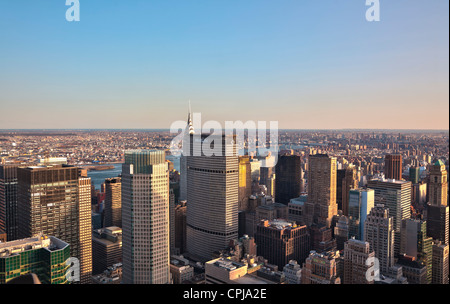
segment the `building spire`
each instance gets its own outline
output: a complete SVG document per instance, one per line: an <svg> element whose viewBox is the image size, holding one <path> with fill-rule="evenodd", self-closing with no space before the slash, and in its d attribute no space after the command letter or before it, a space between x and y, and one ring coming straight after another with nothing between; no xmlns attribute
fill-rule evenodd
<svg viewBox="0 0 450 304"><path fill-rule="evenodd" d="M189 99L189 107L188 118L188 122L189 134L195 134L194 129L192 121L191 104Z"/></svg>

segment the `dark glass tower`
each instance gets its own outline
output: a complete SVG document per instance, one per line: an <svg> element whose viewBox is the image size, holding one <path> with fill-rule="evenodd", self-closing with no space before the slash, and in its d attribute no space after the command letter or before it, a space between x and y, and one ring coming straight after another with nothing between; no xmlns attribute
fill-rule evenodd
<svg viewBox="0 0 450 304"><path fill-rule="evenodd" d="M276 175L276 191L275 202L287 205L292 198L298 198L301 194L301 157L296 155L283 155L278 158L278 161L275 167Z"/></svg>
<svg viewBox="0 0 450 304"><path fill-rule="evenodd" d="M18 238L18 234L17 191L17 171L18 165L0 165L0 233L2 232L6 233L8 241L16 240Z"/></svg>

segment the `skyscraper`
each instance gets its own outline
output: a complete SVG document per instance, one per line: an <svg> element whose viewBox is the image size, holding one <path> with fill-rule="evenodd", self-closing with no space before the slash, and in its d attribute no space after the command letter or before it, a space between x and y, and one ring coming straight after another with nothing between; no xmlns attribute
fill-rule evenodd
<svg viewBox="0 0 450 304"><path fill-rule="evenodd" d="M297 226L296 224L282 220L262 220L257 226L255 237L255 241L257 245L257 251L258 255L268 259L269 263L278 266L280 270L292 260L296 260L298 263L302 264L308 256L310 249L310 241L307 226Z"/></svg>
<svg viewBox="0 0 450 304"><path fill-rule="evenodd" d="M375 280L367 280L367 273L372 266L373 268L374 262L367 259L374 258L376 253L372 250L370 250L370 244L367 242L354 239L350 239L345 243L344 254L344 271L343 284L373 284ZM374 277L374 273L372 273L372 277Z"/></svg>
<svg viewBox="0 0 450 304"><path fill-rule="evenodd" d="M432 284L449 284L449 245L447 244L438 243L433 245L432 252L432 257L433 255L432 262Z"/></svg>
<svg viewBox="0 0 450 304"><path fill-rule="evenodd" d="M431 283L432 273L432 269L431 265L432 261L432 238L427 236L426 222L421 220L411 219L406 219L402 221L401 244L400 253L412 257L416 260L425 264L427 268L427 280L428 284Z"/></svg>
<svg viewBox="0 0 450 304"><path fill-rule="evenodd" d="M389 154L385 156L385 166L384 173L386 178L388 179L401 180L402 178L402 156L398 154Z"/></svg>
<svg viewBox="0 0 450 304"><path fill-rule="evenodd" d="M420 180L420 167L418 167L412 166L414 167L410 167L409 172L409 180L414 184L418 184Z"/></svg>
<svg viewBox="0 0 450 304"><path fill-rule="evenodd" d="M183 145L182 149L183 151L180 158L180 189L179 200L183 200L183 201L187 200L187 157L189 156L191 140L191 136L195 133L193 125L191 112L190 101L189 103L189 108L187 124L185 130L184 129Z"/></svg>
<svg viewBox="0 0 450 304"><path fill-rule="evenodd" d="M122 212L121 207L122 209L121 194L121 186L122 186L120 177L116 177L114 178L109 178L105 180L105 207L104 211L105 215L105 221L104 226L107 227L113 226L118 227L122 227Z"/></svg>
<svg viewBox="0 0 450 304"><path fill-rule="evenodd" d="M448 181L446 168L444 163L440 160L439 160L431 167L430 172L429 189L428 187L429 195L429 204L432 206L447 206L448 201Z"/></svg>
<svg viewBox="0 0 450 304"><path fill-rule="evenodd" d="M429 205L427 209L427 235L431 237L436 240L440 241L445 244L449 244L449 206L433 206Z"/></svg>
<svg viewBox="0 0 450 304"><path fill-rule="evenodd" d="M117 263L122 262L122 229L119 227L108 227L100 229L93 231L92 245L93 243L93 274L99 274L104 272L108 267L112 266Z"/></svg>
<svg viewBox="0 0 450 304"><path fill-rule="evenodd" d="M340 216L338 221L334 229L334 234L336 241L336 246L337 250L343 250L345 242L349 240L349 222L348 217L344 216Z"/></svg>
<svg viewBox="0 0 450 304"><path fill-rule="evenodd" d="M17 171L18 165L0 165L0 231L4 231L7 235L7 240L10 241L14 240L18 238L18 225L17 202Z"/></svg>
<svg viewBox="0 0 450 304"><path fill-rule="evenodd" d="M80 262L80 283L90 283L92 271L92 231L91 208L91 179L79 175L79 168L63 165L54 165L52 166L40 166L19 168L17 172L18 178L18 198L19 232L20 238L26 238L41 233L55 237L69 244L72 257L76 257Z"/></svg>
<svg viewBox="0 0 450 304"><path fill-rule="evenodd" d="M250 159L249 156L240 156L239 159L239 211L247 211L248 202L249 198L252 193L251 189L252 184L251 169Z"/></svg>
<svg viewBox="0 0 450 304"><path fill-rule="evenodd" d="M170 270L170 260L169 205L169 174L164 151L148 150L125 151L125 162L122 173L122 198L123 280L124 284L166 284L171 283Z"/></svg>
<svg viewBox="0 0 450 304"><path fill-rule="evenodd" d="M375 257L379 260L381 273L388 273L390 267L394 266L394 235L393 218L390 217L389 210L382 205L376 205L371 211L365 222L365 229L364 240L370 244L370 250L375 252Z"/></svg>
<svg viewBox="0 0 450 304"><path fill-rule="evenodd" d="M305 219L308 226L309 226L314 222L330 228L333 216L337 214L336 193L336 158L323 154L309 155L308 172L308 200L305 204Z"/></svg>
<svg viewBox="0 0 450 304"><path fill-rule="evenodd" d="M336 177L337 175L336 190L336 202L338 206L338 210L343 210L343 205L342 201L343 195L343 182L345 177L346 169L338 169L337 172Z"/></svg>
<svg viewBox="0 0 450 304"><path fill-rule="evenodd" d="M343 215L348 216L349 214L349 193L351 189L357 189L359 180L358 180L356 167L352 165L348 166L345 170L345 175L343 180L342 181L342 207Z"/></svg>
<svg viewBox="0 0 450 304"><path fill-rule="evenodd" d="M375 198L375 191L372 189L356 189L349 191L349 208L348 212L349 224L349 238L354 237L358 240L364 240L364 223L367 217L371 210L374 206Z"/></svg>
<svg viewBox="0 0 450 304"><path fill-rule="evenodd" d="M275 197L276 195L276 191L275 182L276 180L275 167L266 167L262 166L261 168L260 166L260 180L259 184L261 185L265 185L267 188L267 194L272 196Z"/></svg>
<svg viewBox="0 0 450 304"><path fill-rule="evenodd" d="M213 252L225 248L231 240L238 238L238 200L239 178L239 164L234 137L202 134L192 135L193 141L191 156L187 157L187 199L188 205L186 218L187 234L187 251L193 258L204 261L210 260ZM209 156L206 153L206 147L217 150L217 154Z"/></svg>
<svg viewBox="0 0 450 304"><path fill-rule="evenodd" d="M78 228L79 248L80 274L80 283L85 284L90 284L92 281L92 223L91 211L92 213L91 204L91 179L86 176L79 176L78 181L78 214L79 224Z"/></svg>
<svg viewBox="0 0 450 304"><path fill-rule="evenodd" d="M375 204L382 204L389 209L389 214L393 219L393 227L395 232L394 247L394 253L397 257L400 253L401 225L403 220L411 217L411 211L410 207L411 203L411 182L398 180L375 179L368 182L368 188L375 190Z"/></svg>
<svg viewBox="0 0 450 304"><path fill-rule="evenodd" d="M282 155L278 157L278 161L275 167L276 174L275 185L276 190L275 193L275 201L287 205L291 199L299 197L301 193L301 160L300 156L296 155Z"/></svg>
<svg viewBox="0 0 450 304"><path fill-rule="evenodd" d="M175 206L175 248L178 248L181 253L187 252L186 251L186 219L187 205L186 201L180 201L180 203Z"/></svg>

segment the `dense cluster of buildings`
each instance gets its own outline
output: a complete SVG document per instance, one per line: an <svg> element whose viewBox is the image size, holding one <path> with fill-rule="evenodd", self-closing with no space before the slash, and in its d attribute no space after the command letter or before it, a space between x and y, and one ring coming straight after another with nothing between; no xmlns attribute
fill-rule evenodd
<svg viewBox="0 0 450 304"><path fill-rule="evenodd" d="M0 283L6 283L25 274L35 273L43 283L152 284L449 284L448 135L438 133L404 134L361 132L281 132L278 162L272 167L264 167L265 156L226 154L227 148L234 152L242 144L218 135L196 134L187 126L186 140L214 145L220 142L221 155L209 156L202 151L180 158L180 170L175 169L166 152L171 138L166 132L118 132L96 131L84 136L77 132L64 132L60 134L0 134ZM123 162L121 175L106 178L101 190L96 190L81 164ZM74 258L79 262L79 270L75 275L68 261Z"/></svg>

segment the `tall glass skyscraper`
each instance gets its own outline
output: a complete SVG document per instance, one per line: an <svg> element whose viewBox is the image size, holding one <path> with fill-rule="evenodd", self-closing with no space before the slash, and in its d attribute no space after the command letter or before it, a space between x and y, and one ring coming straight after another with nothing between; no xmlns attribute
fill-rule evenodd
<svg viewBox="0 0 450 304"><path fill-rule="evenodd" d="M7 236L8 241L14 240L18 238L18 225L17 202L17 171L18 165L0 165L0 233L3 231Z"/></svg>
<svg viewBox="0 0 450 304"><path fill-rule="evenodd" d="M77 258L80 262L80 283L90 283L92 272L92 230L91 207L91 179L81 175L79 168L63 165L53 165L51 166L39 166L19 168L17 172L18 178L18 194L19 238L28 238L40 233L55 237L69 244L71 256Z"/></svg>
<svg viewBox="0 0 450 304"><path fill-rule="evenodd" d="M382 204L389 209L389 213L393 218L393 226L395 234L394 241L394 252L396 257L400 252L400 245L402 221L411 217L410 204L411 206L411 191L412 183L409 181L405 181L386 179L376 179L368 181L368 188L375 189L375 204Z"/></svg>
<svg viewBox="0 0 450 304"><path fill-rule="evenodd" d="M355 189L349 191L349 210L348 208L349 216L349 238L354 237L358 240L364 240L364 223L367 217L371 210L374 206L375 195L375 191L371 189Z"/></svg>
<svg viewBox="0 0 450 304"><path fill-rule="evenodd" d="M122 236L123 244L123 284L171 284L170 267L169 263L170 255L169 204L169 174L164 151L150 150L125 151L125 162L122 173L122 218L123 232Z"/></svg>

